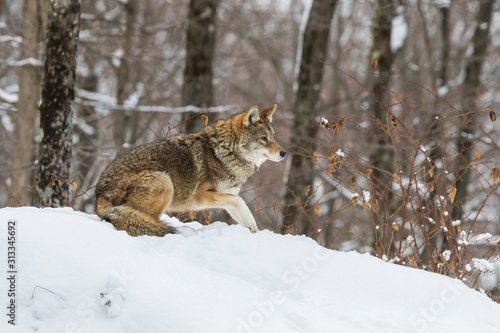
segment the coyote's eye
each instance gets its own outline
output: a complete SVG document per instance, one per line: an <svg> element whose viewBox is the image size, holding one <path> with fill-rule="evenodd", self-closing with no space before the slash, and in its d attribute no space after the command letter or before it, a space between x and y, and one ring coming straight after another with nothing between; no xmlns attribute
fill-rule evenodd
<svg viewBox="0 0 500 333"><path fill-rule="evenodd" d="M268 138L266 136L262 136L264 137L261 137L261 139L264 143L268 143Z"/></svg>

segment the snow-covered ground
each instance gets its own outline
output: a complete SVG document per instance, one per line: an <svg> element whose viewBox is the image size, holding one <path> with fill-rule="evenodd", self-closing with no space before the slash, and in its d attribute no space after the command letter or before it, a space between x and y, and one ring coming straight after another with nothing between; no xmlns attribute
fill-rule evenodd
<svg viewBox="0 0 500 333"><path fill-rule="evenodd" d="M243 227L218 222L208 226L192 223L183 224L164 215L164 221L182 226L180 234L163 237L132 237L94 216L66 209L39 209L26 207L0 209L0 255L4 276L0 281L2 311L0 332L177 332L181 333L266 332L342 332L500 332L500 306L482 294L466 287L459 281L435 274L387 263L367 255L326 250L307 237L279 235L265 230L253 234ZM16 327L7 323L10 282L7 264L8 220L16 220Z"/></svg>

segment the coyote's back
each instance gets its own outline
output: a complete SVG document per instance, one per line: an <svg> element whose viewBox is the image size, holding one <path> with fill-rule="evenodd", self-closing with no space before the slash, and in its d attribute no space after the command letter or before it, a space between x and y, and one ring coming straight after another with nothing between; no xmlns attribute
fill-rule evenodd
<svg viewBox="0 0 500 333"><path fill-rule="evenodd" d="M276 104L260 112L256 106L227 120L222 120L213 125L206 127L197 133L188 135L181 134L133 148L113 161L102 174L96 186L96 213L103 219L110 222L119 230L124 230L133 236L147 235L162 236L168 233L174 233L175 229L158 220L163 212L193 211L214 208L224 208L238 222L254 232L258 230L253 216L243 200L238 194L241 187L260 167L265 160L280 161L286 154L274 140L275 130L271 123Z"/></svg>

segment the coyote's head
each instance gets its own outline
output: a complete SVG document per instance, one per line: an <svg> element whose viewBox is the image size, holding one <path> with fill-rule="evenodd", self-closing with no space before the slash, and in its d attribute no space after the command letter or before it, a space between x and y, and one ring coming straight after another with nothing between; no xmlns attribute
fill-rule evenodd
<svg viewBox="0 0 500 333"><path fill-rule="evenodd" d="M284 159L286 152L275 142L275 130L272 124L272 116L277 106L272 106L260 111L256 105L245 112L235 117L235 119L239 133L239 139L240 152L243 158L253 163L259 167L267 160L278 162Z"/></svg>

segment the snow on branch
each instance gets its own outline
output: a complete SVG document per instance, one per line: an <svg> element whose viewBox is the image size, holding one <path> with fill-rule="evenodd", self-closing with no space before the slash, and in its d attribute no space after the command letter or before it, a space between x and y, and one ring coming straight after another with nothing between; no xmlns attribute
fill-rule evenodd
<svg viewBox="0 0 500 333"><path fill-rule="evenodd" d="M102 94L87 91L79 89L78 92L78 97L74 100L77 104L114 110L147 112L170 113L185 113L189 112L202 113L200 112L209 113L217 113L228 112L241 109L241 107L234 105L227 105L207 107L198 107L190 105L179 107L175 107L159 106L155 105L151 106L123 105L116 104L116 99L110 96Z"/></svg>

